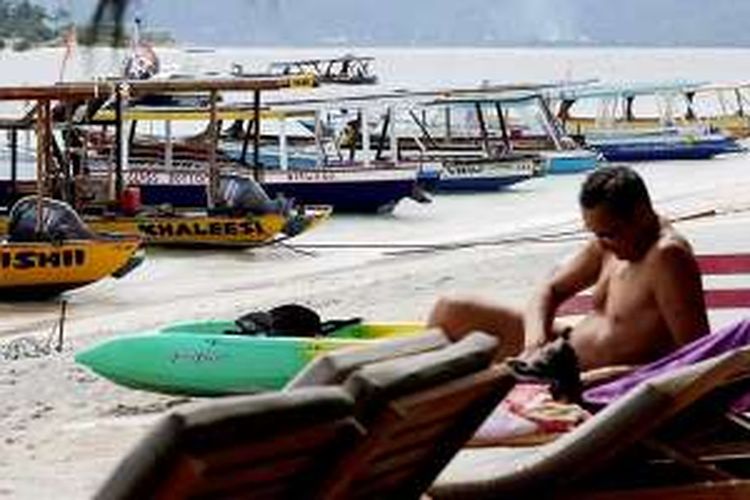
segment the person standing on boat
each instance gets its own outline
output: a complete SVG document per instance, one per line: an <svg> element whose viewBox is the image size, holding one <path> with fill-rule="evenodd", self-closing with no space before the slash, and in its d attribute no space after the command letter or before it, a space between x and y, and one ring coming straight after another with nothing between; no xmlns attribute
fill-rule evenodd
<svg viewBox="0 0 750 500"><path fill-rule="evenodd" d="M89 167L83 165L78 171L74 178L74 204L77 211L82 211L88 204L94 200L95 196L95 192L91 180L91 175Z"/></svg>
<svg viewBox="0 0 750 500"><path fill-rule="evenodd" d="M503 356L520 356L520 360L538 358L549 345L563 343L571 348L581 370L616 365L636 365L650 362L709 332L708 323L699 268L689 243L669 222L654 211L645 183L637 173L628 167L617 166L598 169L586 178L580 190L579 199L584 224L593 236L578 252L543 281L523 311L477 298L440 298L431 311L427 324L442 328L451 338L458 338L475 329L497 335L502 340ZM567 299L592 286L593 310L570 329L553 319L558 308Z"/></svg>

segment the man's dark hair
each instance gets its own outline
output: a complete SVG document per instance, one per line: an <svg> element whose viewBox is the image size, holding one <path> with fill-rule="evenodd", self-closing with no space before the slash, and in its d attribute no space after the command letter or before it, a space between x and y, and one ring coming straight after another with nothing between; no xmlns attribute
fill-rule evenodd
<svg viewBox="0 0 750 500"><path fill-rule="evenodd" d="M640 176L633 170L625 166L616 166L597 169L588 175L581 188L579 196L580 205L587 210L603 205L618 217L628 217L632 215L636 206L644 202L651 207L651 200L644 182Z"/></svg>

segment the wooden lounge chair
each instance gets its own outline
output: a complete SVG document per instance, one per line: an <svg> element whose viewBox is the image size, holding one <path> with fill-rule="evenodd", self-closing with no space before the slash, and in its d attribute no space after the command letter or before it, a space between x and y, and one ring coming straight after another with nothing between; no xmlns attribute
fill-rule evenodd
<svg viewBox="0 0 750 500"><path fill-rule="evenodd" d="M435 329L420 334L381 340L361 347L354 347L334 350L317 357L311 362L286 385L285 390L309 386L339 384L343 383L352 372L368 364L443 348L450 344L450 340L439 330Z"/></svg>
<svg viewBox="0 0 750 500"><path fill-rule="evenodd" d="M333 466L319 497L327 500L346 499L418 499L448 461L467 440L514 383L505 368L492 364L497 351L498 339L481 333L474 333L442 349L367 365L352 374L343 385L356 401L355 417L368 430L365 439L345 453Z"/></svg>
<svg viewBox="0 0 750 500"><path fill-rule="evenodd" d="M722 467L721 450L707 446L685 447L684 443L697 441L688 437L687 428L707 431L705 415L710 414L725 420L726 398L737 391L750 389L750 348L743 348L693 365L680 368L644 383L571 432L548 444L524 448L476 448L463 450L452 460L429 490L433 498L532 498L560 496L575 498L715 498L727 493L736 498L750 498L750 484L748 480L748 434L739 446L725 448L742 466ZM746 433L749 427L741 418L733 417L734 423ZM744 450L743 456L737 456L737 450Z"/></svg>
<svg viewBox="0 0 750 500"><path fill-rule="evenodd" d="M441 349L367 365L350 376L343 385L332 387L304 387L256 396L225 398L181 409L161 419L144 440L122 462L95 496L100 499L171 498L261 498L285 499L308 498L418 498L453 454L457 451L513 383L503 369L490 366L497 352L498 340L479 332ZM439 335L420 342L423 347L445 342Z"/></svg>
<svg viewBox="0 0 750 500"><path fill-rule="evenodd" d="M351 446L361 434L361 428L352 417L353 401L341 388L321 387L289 392L219 399L203 404L186 407L162 418L132 452L128 454L101 488L95 498L103 500L167 498L171 499L194 498L306 498L310 490L314 490L328 459L341 449Z"/></svg>

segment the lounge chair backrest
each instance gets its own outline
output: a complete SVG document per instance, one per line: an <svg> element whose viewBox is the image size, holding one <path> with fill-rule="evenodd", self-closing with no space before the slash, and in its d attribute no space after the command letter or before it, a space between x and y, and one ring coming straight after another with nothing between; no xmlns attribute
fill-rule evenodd
<svg viewBox="0 0 750 500"><path fill-rule="evenodd" d="M696 256L701 271L704 276L750 274L750 254L704 254ZM750 308L750 288L706 288L704 295L707 309L745 309ZM558 315L573 315L586 313L591 310L592 306L591 296L587 294L580 294L563 303L558 310Z"/></svg>
<svg viewBox="0 0 750 500"><path fill-rule="evenodd" d="M450 343L447 337L439 330L432 330L418 335L411 335L389 339L380 340L361 347L353 347L331 351L318 357L309 364L286 385L286 389L317 385L323 385L340 384L354 371L368 364L429 351L444 347Z"/></svg>
<svg viewBox="0 0 750 500"><path fill-rule="evenodd" d="M259 499L304 498L318 480L330 457L352 445L361 435L360 427L352 417L353 400L342 388L324 387L252 396L226 398L182 409L164 417L123 461L102 487L95 498L103 500L162 498L248 498Z"/></svg>
<svg viewBox="0 0 750 500"><path fill-rule="evenodd" d="M719 356L669 372L643 383L577 428L548 444L527 449L525 453L488 458L489 448L470 451L458 458L464 462L459 466L453 463L443 472L431 490L436 498L495 498L504 495L512 497L522 494L529 497L568 486L579 478L595 478L597 470L611 464L613 459L643 442L694 405L717 391L741 379L750 377L750 347Z"/></svg>
<svg viewBox="0 0 750 500"><path fill-rule="evenodd" d="M367 436L360 444L349 451L333 469L327 485L319 498L332 499L380 499L418 499L446 463L470 437L482 421L510 388L513 382L503 367L491 365L497 350L497 339L484 334L475 333L441 350L368 365L351 375L344 385L354 395L357 419L367 428Z"/></svg>

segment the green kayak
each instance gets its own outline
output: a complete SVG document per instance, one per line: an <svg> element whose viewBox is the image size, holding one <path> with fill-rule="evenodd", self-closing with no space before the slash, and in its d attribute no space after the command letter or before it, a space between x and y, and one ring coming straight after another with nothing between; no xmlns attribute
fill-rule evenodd
<svg viewBox="0 0 750 500"><path fill-rule="evenodd" d="M238 335L224 333L234 329L233 321L179 323L162 329L110 339L76 354L75 361L118 384L138 389L173 394L208 396L248 393L280 389L308 363L320 353L348 346L362 345L380 338L418 333L425 329L420 323L362 323L343 327L325 337L283 337Z"/></svg>

